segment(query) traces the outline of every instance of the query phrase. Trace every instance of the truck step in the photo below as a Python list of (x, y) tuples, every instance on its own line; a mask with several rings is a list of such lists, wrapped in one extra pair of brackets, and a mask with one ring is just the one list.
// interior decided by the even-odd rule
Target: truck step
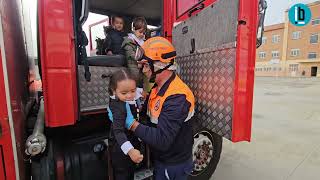
[(151, 180), (151, 179), (153, 175), (153, 169), (145, 169), (135, 172), (134, 180), (144, 180), (148, 178), (150, 178), (150, 180)]

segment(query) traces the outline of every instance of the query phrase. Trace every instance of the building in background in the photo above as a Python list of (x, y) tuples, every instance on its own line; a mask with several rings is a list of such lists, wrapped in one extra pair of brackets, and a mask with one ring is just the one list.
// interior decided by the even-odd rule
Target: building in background
[(265, 30), (263, 40), (263, 44), (257, 49), (256, 60), (256, 76), (277, 76), (300, 77), (309, 77), (316, 76), (320, 77), (320, 6), (320, 1), (308, 4), (308, 5), (312, 13), (312, 20), (308, 25), (300, 27), (291, 24), (288, 19), (288, 9), (285, 14), (285, 23), (277, 24), (265, 27)]
[(282, 58), (283, 53), (284, 29), (285, 26), (284, 23), (280, 23), (282, 24), (277, 24), (265, 27), (264, 36), (262, 40), (262, 45), (257, 49), (256, 60), (256, 75), (263, 76), (284, 76), (285, 72), (284, 66), (285, 62)]

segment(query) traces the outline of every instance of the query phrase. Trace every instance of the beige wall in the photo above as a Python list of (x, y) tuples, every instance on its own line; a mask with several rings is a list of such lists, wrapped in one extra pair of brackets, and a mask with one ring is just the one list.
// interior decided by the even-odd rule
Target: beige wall
[[(264, 37), (268, 38), (267, 39), (266, 43), (261, 45), (257, 50), (256, 52), (257, 62), (261, 62), (270, 61), (272, 58), (272, 51), (279, 51), (279, 59), (281, 59), (282, 55), (283, 38), (284, 26), (282, 25), (281, 24), (279, 28), (277, 25), (276, 29), (274, 29), (268, 30), (264, 32)], [(280, 35), (280, 42), (276, 43), (272, 43), (272, 36), (274, 35)], [(263, 59), (259, 58), (259, 52), (266, 52), (266, 57)]]
[[(261, 45), (257, 50), (256, 55), (256, 69), (255, 74), (258, 76), (283, 76), (285, 75), (285, 71), (283, 60), (282, 58), (283, 54), (283, 44), (285, 39), (284, 38), (284, 23), (273, 25), (265, 28), (264, 37), (268, 38), (267, 39), (266, 43)], [(280, 35), (280, 42), (276, 43), (273, 43), (272, 40), (273, 35)], [(279, 53), (279, 57), (277, 58), (272, 58), (272, 51), (278, 51)], [(259, 55), (260, 52), (264, 52), (266, 53), (266, 57), (264, 58), (260, 58)], [(273, 59), (277, 59), (279, 60), (279, 64), (275, 64), (270, 61)]]
[(267, 76), (274, 77), (285, 76), (286, 74), (286, 70), (285, 72), (286, 67), (285, 66), (285, 62), (281, 60), (279, 64), (271, 64), (268, 62), (257, 62), (256, 64), (256, 68), (255, 72), (256, 76)]
[(316, 67), (318, 68), (317, 71), (319, 75), (320, 73), (319, 74), (320, 68), (320, 62), (318, 63), (300, 63), (299, 73), (302, 74), (303, 71), (305, 71), (305, 76), (310, 77), (311, 75), (311, 69), (312, 67)]

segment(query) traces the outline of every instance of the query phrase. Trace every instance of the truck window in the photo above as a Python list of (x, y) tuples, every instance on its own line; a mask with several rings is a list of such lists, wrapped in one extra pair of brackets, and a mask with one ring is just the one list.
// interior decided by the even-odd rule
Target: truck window
[(88, 56), (92, 56), (96, 54), (97, 43), (96, 41), (98, 38), (102, 40), (105, 38), (104, 29), (104, 27), (109, 26), (109, 17), (104, 15), (93, 13), (89, 13), (89, 15), (87, 21), (84, 23), (83, 28), (89, 40), (89, 43), (87, 47), (86, 48)]

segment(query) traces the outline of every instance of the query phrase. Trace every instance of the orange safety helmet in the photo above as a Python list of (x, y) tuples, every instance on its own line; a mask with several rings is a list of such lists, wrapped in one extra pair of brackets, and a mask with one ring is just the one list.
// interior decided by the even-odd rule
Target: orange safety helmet
[(171, 43), (171, 42), (166, 39), (162, 37), (153, 37), (144, 42), (144, 43), (142, 46), (144, 57), (145, 58), (148, 60), (156, 61), (160, 61), (164, 63), (173, 63), (173, 61), (176, 56), (176, 51), (174, 47)]

